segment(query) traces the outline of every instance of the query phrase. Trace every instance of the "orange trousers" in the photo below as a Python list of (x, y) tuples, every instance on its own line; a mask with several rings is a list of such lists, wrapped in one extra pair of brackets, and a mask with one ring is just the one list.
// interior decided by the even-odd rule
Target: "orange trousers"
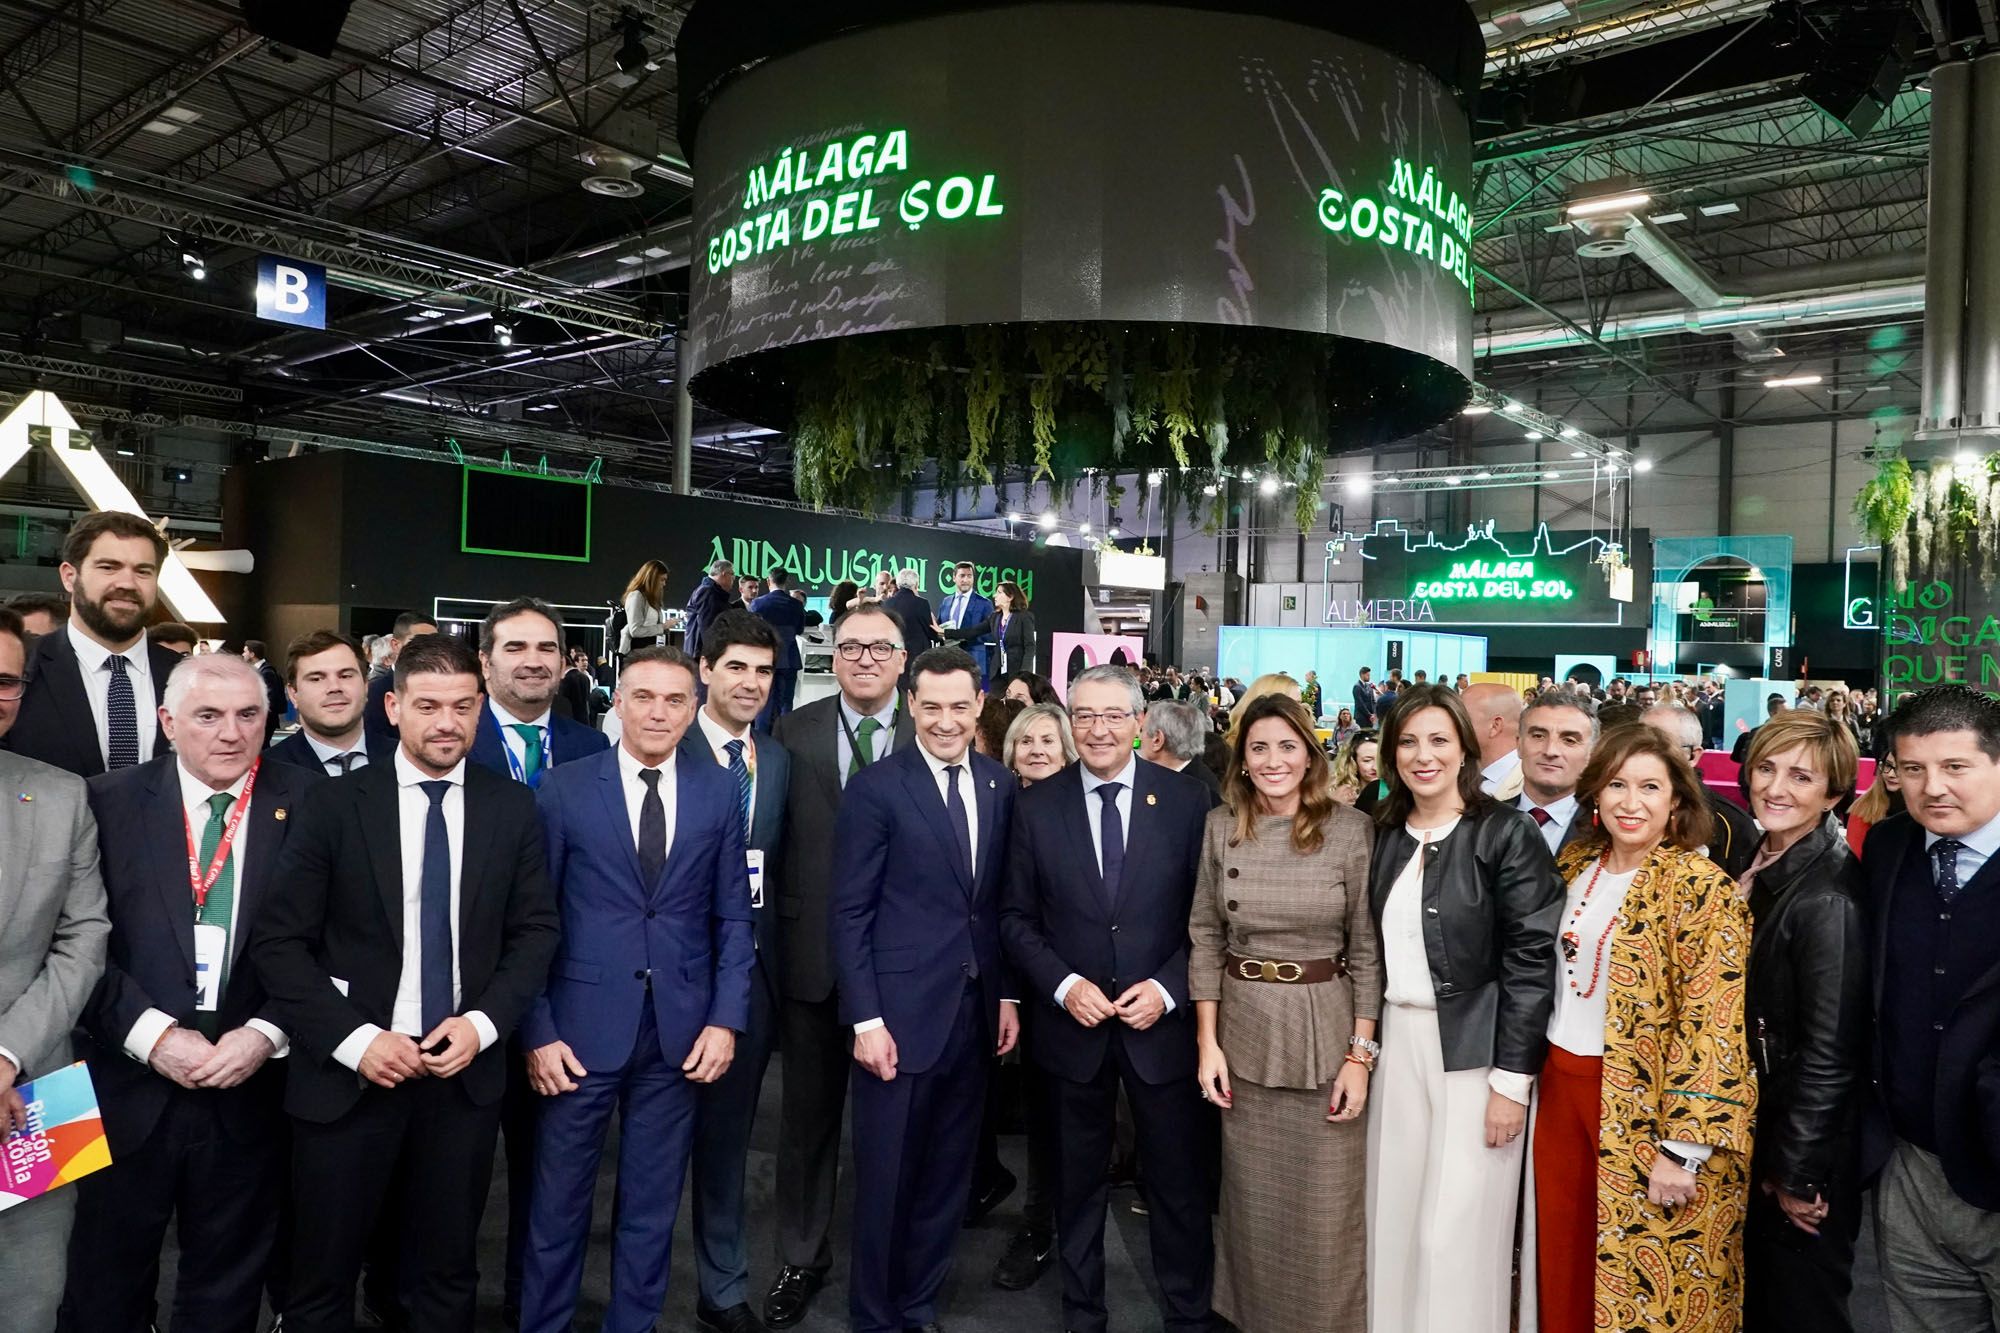
[(1551, 1044), (1538, 1086), (1539, 1099), (1532, 1153), (1536, 1198), (1537, 1274), (1541, 1333), (1591, 1333), (1594, 1327), (1597, 1214), (1596, 1201), (1602, 1058), (1578, 1056)]

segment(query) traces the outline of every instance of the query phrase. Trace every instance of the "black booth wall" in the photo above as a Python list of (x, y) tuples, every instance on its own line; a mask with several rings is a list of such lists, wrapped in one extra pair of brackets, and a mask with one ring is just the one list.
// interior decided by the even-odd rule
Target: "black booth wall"
[(824, 595), (842, 575), (865, 581), (880, 566), (918, 565), (934, 604), (952, 563), (967, 558), (979, 566), (982, 589), (1003, 576), (1023, 584), (1043, 633), (1083, 627), (1082, 552), (943, 529), (602, 485), (594, 488), (591, 559), (580, 563), (461, 551), (461, 471), (453, 465), (357, 453), (330, 453), (237, 466), (226, 479), (224, 543), (254, 552), (257, 568), (248, 576), (207, 578), (235, 632), (265, 638), (276, 652), (293, 635), (331, 624), (357, 634), (383, 631), (402, 608), (429, 612), (438, 596), (488, 602), (529, 594), (557, 603), (603, 607), (619, 596), (640, 563), (658, 557), (669, 565), (668, 606), (681, 606), (718, 550), (744, 574), (761, 575), (773, 563), (785, 563), (811, 595)]

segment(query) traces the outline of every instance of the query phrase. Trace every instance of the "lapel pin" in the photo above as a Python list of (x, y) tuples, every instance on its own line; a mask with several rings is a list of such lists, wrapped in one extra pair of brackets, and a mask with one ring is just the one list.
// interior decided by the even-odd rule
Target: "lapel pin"
[(25, 792), (18, 794), (18, 801), (21, 803), (32, 803), (34, 798), (32, 794)]
[(286, 820), (288, 812), (285, 808), (278, 808), (273, 811), (273, 818), (277, 821), (282, 822)]
[(994, 779), (989, 778), (988, 785), (990, 789), (996, 789), (997, 784)]
[(1157, 798), (1155, 794), (1149, 793), (1146, 797), (1146, 804), (1149, 806), (1157, 806)]

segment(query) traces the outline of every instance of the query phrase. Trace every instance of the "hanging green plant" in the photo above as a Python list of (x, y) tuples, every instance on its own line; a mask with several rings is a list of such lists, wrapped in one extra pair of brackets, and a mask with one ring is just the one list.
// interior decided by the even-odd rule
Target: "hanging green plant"
[(1904, 529), (1915, 507), (1912, 470), (1907, 458), (1897, 455), (1881, 463), (1874, 478), (1863, 487), (1856, 497), (1854, 511), (1862, 531), (1873, 542), (1886, 547), (1895, 535)]

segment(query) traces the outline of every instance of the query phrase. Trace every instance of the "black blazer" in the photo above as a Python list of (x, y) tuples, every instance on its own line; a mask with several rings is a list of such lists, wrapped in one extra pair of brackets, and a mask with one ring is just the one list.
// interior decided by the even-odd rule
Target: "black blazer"
[[(265, 757), (277, 763), (304, 769), (320, 776), (329, 776), (318, 758), (301, 728), (265, 750)], [(363, 745), (370, 766), (392, 764), (399, 741), (392, 731), (388, 740), (368, 734), (364, 730)]]
[[(1197, 780), (1136, 757), (1123, 872), (1118, 885), (1106, 886), (1098, 866), (1090, 825), (1098, 803), (1086, 798), (1080, 761), (1021, 792), (1016, 801), (1000, 910), (1002, 942), (1009, 962), (1026, 983), (1021, 1002), (1043, 1011), (1027, 1026), (1030, 1054), (1038, 1064), (1068, 1082), (1088, 1082), (1098, 1077), (1115, 1030), (1139, 1078), (1156, 1085), (1194, 1076), (1196, 1061), (1193, 1009), (1188, 992), (1188, 922), (1200, 860), (1206, 816), (1217, 802)], [(1115, 1019), (1087, 1029), (1059, 1008), (1053, 994), (1072, 972), (1092, 982), (1113, 1001), (1133, 984), (1150, 978), (1165, 988), (1175, 1007), (1150, 1029), (1136, 1032)]]
[(916, 592), (901, 587), (881, 605), (901, 627), (906, 651), (911, 662), (924, 651), (939, 640), (931, 628), (935, 616), (931, 604)]
[[(839, 765), (840, 695), (814, 701), (778, 718), (771, 734), (792, 758), (786, 793), (784, 839), (798, 854), (781, 857), (776, 886), (780, 933), (781, 986), (785, 997), (812, 1002), (826, 1001), (835, 985), (828, 931), (834, 825), (844, 793)], [(902, 707), (895, 717), (891, 754), (915, 744), (910, 711)]]
[[(370, 1023), (389, 1029), (403, 961), (403, 882), (397, 773), (392, 765), (370, 766), (344, 779), (316, 784), (296, 812), (277, 875), (286, 888), (262, 913), (250, 947), (257, 969), (293, 1041), (285, 1108), (300, 1119), (329, 1124), (353, 1109), (364, 1085), (354, 1072), (333, 1059), (333, 1051), (357, 1028)], [(497, 1103), (505, 1084), (506, 1038), (540, 992), (557, 945), (558, 917), (550, 888), (535, 797), (529, 788), (468, 762), (464, 771), (464, 821), (457, 944), (461, 985), (460, 1012), (483, 1011), (502, 1037), (458, 1075), (467, 1098), (481, 1106)]]
[[(26, 688), (15, 723), (4, 739), (7, 749), (87, 778), (106, 772), (97, 740), (97, 726), (82, 680), (80, 666), (65, 626), (35, 639), (27, 652)], [(147, 653), (156, 706), (163, 701), (167, 678), (183, 658), (173, 650), (149, 643)], [(171, 746), (162, 729), (157, 729), (151, 758), (171, 753)], [(135, 700), (139, 709), (147, 708), (147, 700)]]
[(389, 722), (386, 712), (386, 697), (393, 689), (393, 670), (386, 670), (371, 674), (367, 683), (367, 691), (363, 714), (366, 737), (372, 743), (385, 743), (393, 746), (400, 741), (399, 730)]
[(1002, 614), (996, 610), (982, 622), (957, 629), (945, 629), (946, 638), (957, 641), (970, 641), (991, 637), (993, 645), (988, 648), (988, 661), (992, 676), (1038, 671), (1038, 641), (1032, 612), (1018, 612), (1008, 618), (1004, 635), (1001, 630)]
[[(125, 1037), (147, 1009), (159, 1009), (183, 1026), (195, 1026), (193, 912), (178, 761), (167, 756), (89, 781), (89, 800), (99, 828), (99, 849), (112, 929), (106, 969), (84, 1013), (85, 1049), (114, 1160), (139, 1148), (150, 1136), (177, 1086), (124, 1052)], [(277, 867), (300, 801), (320, 777), (280, 763), (261, 765), (240, 836), (247, 839), (235, 878), (237, 905), (232, 961), (219, 1013), (223, 1031), (239, 1028), (253, 1017), (286, 1029), (244, 948), (271, 903), (281, 896)], [(233, 1089), (209, 1091), (229, 1133), (241, 1142), (262, 1141), (282, 1126), (283, 1062), (271, 1060), (250, 1079)]]

